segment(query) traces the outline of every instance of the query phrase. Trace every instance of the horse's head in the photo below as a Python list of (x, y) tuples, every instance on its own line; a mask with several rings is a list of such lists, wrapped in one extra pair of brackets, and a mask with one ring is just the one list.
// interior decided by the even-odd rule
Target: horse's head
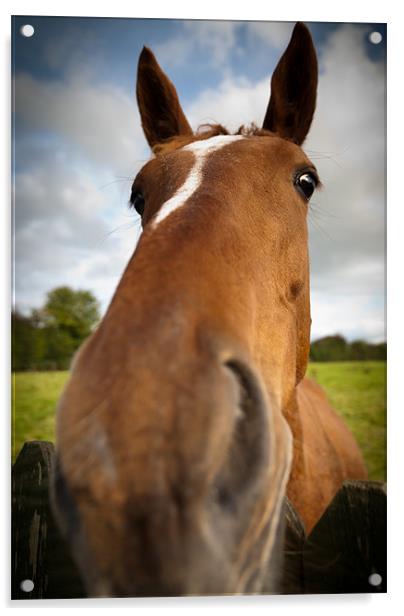
[(273, 75), (270, 100), (262, 128), (246, 130), (230, 136), (220, 125), (194, 135), (179, 104), (177, 93), (149, 50), (144, 49), (139, 59), (137, 95), (144, 132), (155, 156), (141, 169), (133, 184), (131, 201), (142, 216), (143, 233), (102, 322), (77, 355), (68, 384), (59, 405), (57, 423), (58, 455), (53, 492), (56, 510), (78, 562), (90, 595), (161, 595), (247, 592), (262, 589), (264, 576), (274, 574), (281, 535), (280, 511), (291, 466), (292, 437), (284, 415), (293, 409), (296, 386), (305, 373), (309, 347), (310, 315), (306, 217), (309, 199), (318, 181), (315, 169), (300, 147), (309, 129), (315, 106), (318, 64), (310, 35), (305, 25), (297, 24), (290, 42)]

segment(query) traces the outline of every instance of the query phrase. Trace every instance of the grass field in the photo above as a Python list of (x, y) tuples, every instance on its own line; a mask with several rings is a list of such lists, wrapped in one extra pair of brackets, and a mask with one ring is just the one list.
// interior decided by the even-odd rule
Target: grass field
[(64, 385), (68, 377), (68, 372), (22, 372), (13, 374), (13, 420), (12, 443), (13, 461), (26, 440), (42, 440), (55, 441), (55, 406)]
[[(324, 387), (333, 406), (345, 419), (362, 449), (371, 479), (385, 480), (386, 472), (386, 362), (341, 362), (339, 363), (313, 363), (309, 366), (308, 375)], [(68, 376), (68, 372), (45, 372), (41, 373), (18, 373), (14, 375), (13, 438), (13, 460), (24, 442), (30, 440), (55, 440), (54, 429), (55, 405)]]
[(325, 390), (331, 403), (344, 419), (356, 438), (362, 450), (368, 469), (370, 479), (386, 481), (386, 362), (378, 361), (360, 362), (316, 363), (310, 364), (307, 376), (315, 379)]

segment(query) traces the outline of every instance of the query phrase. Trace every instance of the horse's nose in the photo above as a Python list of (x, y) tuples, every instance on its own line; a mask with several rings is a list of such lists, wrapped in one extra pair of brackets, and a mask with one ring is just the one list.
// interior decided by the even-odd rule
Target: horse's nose
[[(83, 557), (80, 547), (78, 559), (91, 594), (99, 592), (94, 584), (105, 577), (124, 597), (133, 594), (179, 594), (219, 592), (232, 588), (233, 562), (235, 547), (255, 506), (263, 484), (267, 480), (273, 449), (272, 408), (258, 371), (236, 343), (231, 344), (217, 336), (198, 336), (198, 353), (176, 354), (167, 363), (165, 350), (157, 352), (154, 345), (135, 358), (127, 351), (126, 368), (130, 367), (131, 380), (125, 386), (111, 390), (89, 417), (78, 414), (76, 421), (66, 421), (82, 402), (88, 387), (81, 374), (77, 391), (74, 379), (65, 393), (59, 412), (59, 427), (62, 461), (71, 490), (80, 516), (80, 527), (88, 545), (88, 557)], [(78, 533), (75, 515), (61, 483), (59, 489), (59, 508), (72, 510), (71, 520), (66, 520), (73, 542)], [(89, 344), (78, 359), (76, 370), (90, 370), (93, 348)], [(77, 425), (81, 426), (81, 446), (73, 448), (79, 455), (72, 456), (68, 446), (72, 435), (77, 435)], [(88, 564), (92, 562), (97, 567), (90, 576)], [(94, 386), (90, 393), (99, 392)]]

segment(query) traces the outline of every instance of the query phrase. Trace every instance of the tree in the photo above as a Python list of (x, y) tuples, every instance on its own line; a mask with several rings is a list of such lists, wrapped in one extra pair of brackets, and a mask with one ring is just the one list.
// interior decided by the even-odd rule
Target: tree
[(312, 342), (310, 350), (310, 359), (313, 361), (351, 361), (382, 360), (386, 360), (387, 356), (387, 346), (385, 342), (376, 344), (369, 343), (363, 340), (355, 340), (351, 342), (347, 342), (343, 336), (337, 334), (333, 336), (328, 336)]
[(23, 315), (15, 310), (12, 314), (12, 371), (19, 371), (33, 369), (38, 362), (40, 353), (39, 350), (37, 332), (35, 325), (31, 317)]
[(371, 355), (370, 351), (371, 347), (366, 341), (360, 340), (356, 340), (351, 343), (350, 348), (350, 359), (362, 361), (370, 358)]
[(13, 342), (12, 365), (13, 370), (40, 370), (65, 369), (69, 367), (72, 356), (84, 340), (91, 332), (100, 318), (98, 301), (91, 292), (83, 290), (74, 290), (66, 286), (53, 289), (47, 294), (47, 298), (43, 307), (32, 311), (29, 317), (24, 316), (15, 311), (12, 316), (13, 332)]
[(343, 336), (337, 334), (333, 336), (328, 336), (315, 341), (311, 345), (310, 358), (314, 361), (340, 361), (348, 359), (348, 347), (347, 342)]
[(90, 291), (82, 290), (74, 290), (67, 286), (63, 286), (54, 289), (47, 294), (47, 300), (43, 308), (36, 314), (44, 327), (56, 328), (67, 335), (73, 340), (81, 342), (90, 334), (93, 328), (100, 318), (98, 301)]

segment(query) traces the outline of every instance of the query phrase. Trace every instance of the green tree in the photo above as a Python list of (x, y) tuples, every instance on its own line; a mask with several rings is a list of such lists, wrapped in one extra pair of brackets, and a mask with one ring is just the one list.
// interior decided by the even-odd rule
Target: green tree
[(98, 301), (90, 291), (82, 290), (74, 290), (67, 286), (63, 286), (54, 289), (47, 294), (47, 299), (43, 308), (39, 311), (35, 311), (34, 314), (38, 319), (42, 326), (56, 328), (74, 340), (81, 342), (90, 334), (93, 328), (100, 318)]
[(350, 345), (350, 359), (355, 360), (365, 360), (371, 358), (371, 346), (366, 341), (360, 340), (354, 340)]
[(15, 310), (12, 314), (12, 371), (18, 371), (34, 369), (40, 358), (40, 354), (38, 346), (37, 331), (34, 323), (31, 317), (23, 315)]
[(74, 290), (66, 286), (53, 289), (47, 295), (46, 302), (42, 308), (33, 310), (28, 318), (15, 311), (12, 316), (13, 337), (12, 370), (44, 370), (67, 369), (74, 353), (85, 339), (89, 335), (100, 318), (98, 301), (91, 292), (83, 290)]
[(348, 353), (348, 346), (347, 342), (343, 336), (337, 334), (333, 336), (328, 336), (315, 341), (311, 345), (310, 358), (314, 361), (342, 361), (347, 359)]
[(311, 361), (348, 361), (357, 360), (361, 361), (368, 360), (386, 360), (387, 356), (387, 346), (385, 342), (376, 344), (369, 343), (363, 340), (355, 340), (351, 342), (347, 342), (343, 336), (337, 334), (333, 336), (329, 336), (316, 340), (311, 343), (310, 354)]

